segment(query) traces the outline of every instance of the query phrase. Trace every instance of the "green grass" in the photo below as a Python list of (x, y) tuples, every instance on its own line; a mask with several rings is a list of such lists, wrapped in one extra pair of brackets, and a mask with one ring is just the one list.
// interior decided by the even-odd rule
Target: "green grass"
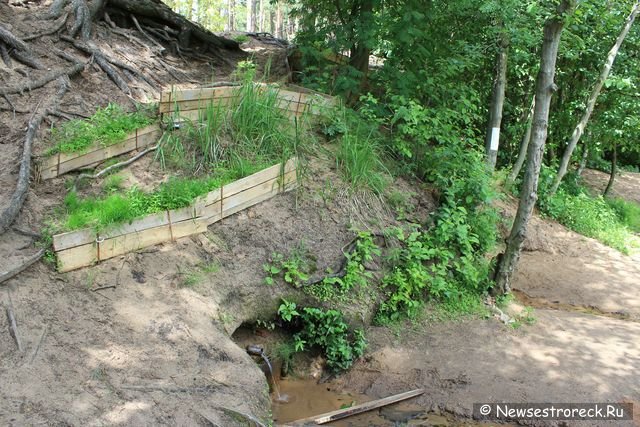
[(47, 156), (59, 153), (66, 153), (83, 152), (94, 143), (98, 142), (104, 146), (112, 145), (124, 139), (128, 133), (153, 123), (154, 119), (148, 113), (142, 110), (130, 113), (125, 112), (119, 105), (111, 104), (104, 108), (99, 108), (91, 118), (84, 120), (73, 120), (66, 122), (59, 127), (53, 128), (51, 135), (52, 146), (46, 152)]
[(117, 224), (130, 222), (136, 218), (165, 210), (174, 209), (185, 207), (192, 203), (195, 199), (235, 179), (227, 174), (222, 175), (196, 179), (174, 178), (160, 185), (156, 191), (146, 193), (134, 187), (123, 193), (116, 193), (101, 197), (92, 197), (80, 199), (76, 192), (70, 192), (64, 200), (65, 216), (60, 225), (61, 230), (68, 231), (90, 227), (99, 230)]
[(345, 134), (340, 141), (336, 153), (336, 159), (338, 167), (346, 181), (349, 182), (354, 189), (360, 189), (365, 188), (377, 194), (382, 194), (388, 183), (388, 175), (387, 170), (380, 158), (381, 157), (379, 148), (373, 139), (363, 138), (356, 134)]
[(614, 201), (607, 201), (602, 196), (593, 197), (584, 192), (573, 195), (566, 192), (561, 188), (555, 195), (545, 201), (544, 206), (544, 212), (572, 230), (589, 237), (595, 238), (606, 245), (614, 248), (627, 255), (638, 246), (638, 237), (633, 234), (632, 230), (638, 226), (638, 207), (630, 202)]
[(636, 233), (640, 233), (640, 204), (619, 198), (614, 198), (612, 199), (606, 199), (607, 203), (614, 211), (622, 223), (626, 225), (630, 230)]

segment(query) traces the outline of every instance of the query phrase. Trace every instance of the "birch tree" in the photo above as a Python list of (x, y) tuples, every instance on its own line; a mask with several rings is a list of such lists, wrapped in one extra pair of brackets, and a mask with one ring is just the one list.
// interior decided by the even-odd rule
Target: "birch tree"
[(560, 40), (566, 16), (571, 14), (575, 6), (575, 0), (562, 0), (553, 16), (546, 20), (543, 32), (544, 36), (541, 54), (540, 69), (537, 77), (536, 88), (536, 101), (533, 118), (532, 138), (529, 145), (526, 168), (517, 213), (508, 239), (504, 253), (500, 254), (495, 277), (495, 290), (499, 293), (506, 293), (510, 291), (510, 282), (518, 263), (530, 218), (537, 200), (537, 193), (539, 177), (544, 150), (547, 137), (549, 112), (552, 96), (557, 89), (554, 81), (555, 77), (557, 57)]
[(608, 77), (620, 48), (631, 28), (640, 9), (640, 1), (637, 1), (633, 6), (631, 11), (615, 43), (609, 52), (606, 61), (603, 66), (599, 77), (588, 99), (585, 110), (575, 128), (561, 160), (558, 171), (551, 189), (551, 194), (556, 192), (562, 180), (566, 174), (572, 155), (583, 134), (595, 107), (597, 100)]

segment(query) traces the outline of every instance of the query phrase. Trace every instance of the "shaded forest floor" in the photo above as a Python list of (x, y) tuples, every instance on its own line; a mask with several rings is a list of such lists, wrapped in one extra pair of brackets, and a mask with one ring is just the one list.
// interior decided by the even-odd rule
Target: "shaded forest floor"
[[(271, 408), (267, 384), (259, 365), (230, 337), (241, 324), (274, 313), (280, 298), (293, 292), (285, 286), (269, 288), (263, 285), (262, 264), (273, 251), (287, 252), (302, 240), (313, 249), (321, 269), (340, 263), (342, 247), (353, 238), (349, 228), (355, 224), (383, 227), (395, 224), (395, 215), (378, 206), (354, 206), (340, 189), (327, 201), (325, 183), (341, 181), (330, 163), (321, 158), (312, 165), (313, 177), (301, 192), (282, 195), (211, 226), (206, 233), (103, 262), (97, 266), (62, 275), (41, 262), (0, 287), (2, 302), (13, 306), (25, 351), (17, 353), (6, 317), (0, 314), (0, 425), (64, 424), (69, 425), (242, 425), (223, 408), (236, 409), (267, 420)], [(509, 308), (514, 313), (526, 305), (535, 307), (533, 324), (514, 329), (492, 318), (443, 321), (428, 317), (391, 328), (367, 328), (370, 345), (366, 355), (350, 372), (330, 382), (330, 387), (364, 393), (371, 399), (422, 386), (427, 392), (412, 403), (420, 408), (468, 417), (473, 402), (498, 401), (555, 402), (633, 401), (640, 405), (640, 258), (626, 256), (553, 223), (535, 217), (515, 282), (517, 301)], [(227, 79), (244, 53), (229, 55), (224, 62), (197, 60), (186, 63), (176, 56), (165, 59), (184, 79), (177, 80), (151, 56), (133, 49), (125, 36), (112, 35), (103, 23), (97, 29), (99, 46), (114, 55), (132, 56), (142, 71), (154, 74), (159, 85)], [(18, 160), (30, 106), (56, 90), (53, 86), (10, 98), (16, 109), (4, 104), (0, 119), (0, 207), (6, 205), (16, 181)], [(59, 109), (68, 115), (89, 113), (110, 101), (126, 105), (130, 101), (93, 63), (71, 81), (71, 91)], [(33, 186), (17, 223), (18, 228), (39, 231), (46, 213), (61, 203), (64, 177)], [(36, 251), (31, 238), (11, 230), (0, 237), (0, 272), (18, 263)], [(429, 191), (399, 179), (393, 184), (396, 191), (416, 193), (410, 201), (423, 217), (435, 208)], [(249, 43), (261, 65), (272, 55), (274, 76), (286, 74), (281, 52)], [(618, 181), (619, 195), (632, 198), (640, 194), (638, 174)], [(135, 180), (147, 174), (149, 158), (129, 170)], [(14, 32), (21, 33), (28, 26), (26, 10), (14, 20)], [(20, 78), (13, 70), (1, 69), (3, 81)], [(52, 41), (45, 37), (36, 46), (41, 53), (50, 48)], [(140, 100), (154, 95), (148, 87), (138, 93)], [(196, 283), (185, 287), (186, 277), (197, 277)], [(41, 137), (36, 143), (36, 151), (42, 150)], [(45, 128), (60, 119), (51, 117)], [(504, 206), (507, 217), (513, 208)], [(95, 290), (111, 284), (114, 288)]]

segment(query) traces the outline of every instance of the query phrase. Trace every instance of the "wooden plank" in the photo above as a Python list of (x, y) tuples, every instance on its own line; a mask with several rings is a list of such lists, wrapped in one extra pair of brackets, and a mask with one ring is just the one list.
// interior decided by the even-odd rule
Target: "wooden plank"
[(158, 227), (169, 224), (169, 219), (166, 211), (156, 213), (152, 214), (136, 219), (131, 222), (126, 224), (122, 224), (112, 227), (100, 233), (98, 237), (100, 239), (109, 239), (132, 233), (140, 232), (144, 230)]
[(207, 206), (201, 211), (201, 215), (198, 216), (207, 220), (207, 224), (212, 224), (222, 219), (221, 204), (223, 202), (219, 201)]
[(166, 242), (171, 240), (171, 225), (164, 225), (162, 226), (143, 230), (138, 232), (126, 234), (115, 238), (105, 240), (99, 243), (99, 259), (100, 261), (140, 249), (146, 247)]
[(206, 99), (187, 101), (180, 101), (168, 103), (161, 103), (159, 106), (159, 113), (171, 113), (176, 111), (180, 112), (184, 111), (199, 110), (203, 110), (212, 104), (216, 107), (221, 106), (229, 106), (236, 97), (220, 97), (222, 98)]
[(281, 181), (280, 176), (229, 197), (223, 198), (223, 205), (222, 214), (223, 218), (238, 212), (276, 195), (281, 192), (287, 191), (293, 188), (297, 181), (296, 176), (296, 171), (288, 172), (284, 177), (284, 182)]
[(189, 205), (189, 206), (182, 208), (170, 210), (167, 212), (171, 224), (177, 223), (185, 220), (195, 218), (195, 213), (194, 204)]
[(222, 188), (219, 188), (208, 193), (205, 197), (205, 205), (210, 205), (221, 200), (222, 196)]
[(191, 235), (206, 232), (209, 224), (206, 218), (196, 218), (172, 224), (172, 236), (174, 240)]
[(236, 86), (219, 86), (221, 87), (209, 88), (204, 88), (178, 89), (163, 91), (161, 95), (161, 102), (171, 102), (192, 101), (197, 100), (218, 98), (233, 97), (235, 92), (240, 87)]
[[(279, 176), (282, 171), (282, 166), (279, 164), (270, 167), (246, 177), (228, 184), (223, 187), (222, 192), (223, 196), (226, 198), (255, 186)], [(295, 159), (291, 159), (284, 165), (284, 173), (295, 171), (296, 163)]]
[(137, 137), (136, 148), (144, 148), (157, 143), (162, 136), (163, 132), (161, 129), (156, 128), (156, 129), (143, 133), (139, 133)]
[(103, 161), (104, 160), (136, 149), (136, 140), (133, 138), (124, 141), (120, 143), (109, 146), (102, 149), (91, 152), (64, 162), (59, 164), (59, 176), (70, 171), (82, 168), (90, 164)]
[(97, 235), (94, 229), (83, 229), (59, 234), (53, 236), (53, 247), (55, 251), (59, 251), (95, 242)]
[(57, 164), (53, 166), (50, 166), (44, 167), (41, 165), (37, 166), (36, 175), (39, 179), (44, 180), (51, 179), (57, 177)]
[(395, 403), (409, 399), (424, 394), (425, 390), (423, 389), (416, 389), (410, 391), (394, 395), (384, 398), (361, 404), (347, 408), (337, 410), (323, 414), (299, 420), (286, 424), (288, 426), (317, 425), (321, 425), (338, 420), (366, 412)]
[(58, 264), (58, 272), (65, 272), (77, 269), (83, 267), (95, 264), (98, 260), (97, 255), (97, 247), (94, 239), (93, 243), (64, 250), (56, 253)]

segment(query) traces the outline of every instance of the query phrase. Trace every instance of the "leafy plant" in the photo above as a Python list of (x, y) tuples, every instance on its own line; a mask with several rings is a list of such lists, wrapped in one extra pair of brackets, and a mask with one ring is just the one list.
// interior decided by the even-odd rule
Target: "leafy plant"
[(356, 330), (350, 333), (348, 325), (344, 321), (342, 313), (336, 310), (325, 310), (318, 308), (305, 307), (301, 311), (297, 310), (295, 304), (288, 301), (283, 300), (278, 312), (283, 320), (287, 322), (300, 321), (302, 326), (300, 331), (294, 335), (294, 350), (298, 352), (317, 347), (322, 350), (327, 360), (327, 367), (335, 372), (348, 369), (356, 359), (362, 356), (366, 347), (366, 339), (362, 330)]
[(373, 236), (370, 232), (363, 231), (359, 231), (356, 236), (354, 248), (351, 252), (345, 253), (346, 260), (345, 273), (342, 277), (334, 276), (327, 277), (321, 282), (305, 288), (304, 290), (321, 301), (325, 301), (335, 299), (343, 299), (350, 291), (356, 287), (365, 288), (373, 277), (372, 273), (367, 271), (364, 264), (373, 260), (374, 256), (380, 256), (381, 252), (379, 248), (375, 243)]
[(297, 288), (301, 287), (309, 278), (309, 274), (315, 269), (315, 263), (303, 244), (299, 244), (298, 247), (293, 250), (289, 256), (285, 258), (283, 254), (277, 253), (273, 253), (268, 263), (263, 264), (263, 270), (268, 274), (264, 281), (268, 285), (273, 285), (274, 279), (281, 276), (285, 282)]

